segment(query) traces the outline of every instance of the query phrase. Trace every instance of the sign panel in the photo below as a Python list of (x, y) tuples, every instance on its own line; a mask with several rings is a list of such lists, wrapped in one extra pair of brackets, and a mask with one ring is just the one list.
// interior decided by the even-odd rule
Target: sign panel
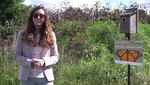
[(115, 57), (114, 61), (117, 63), (126, 64), (133, 65), (142, 66), (143, 64), (143, 56), (142, 58), (143, 54), (143, 41), (139, 40), (129, 40), (131, 41), (125, 40), (116, 40), (114, 43), (114, 53)]

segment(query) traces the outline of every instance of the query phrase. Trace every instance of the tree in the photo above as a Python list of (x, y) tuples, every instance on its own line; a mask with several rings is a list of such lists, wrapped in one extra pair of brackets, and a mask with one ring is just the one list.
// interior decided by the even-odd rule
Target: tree
[(25, 0), (0, 0), (1, 4), (0, 2), (0, 21), (2, 25), (5, 25), (5, 22), (8, 21), (10, 22), (13, 18), (13, 20), (16, 20), (21, 17), (18, 16), (22, 16), (19, 14), (23, 13), (22, 14), (26, 12), (24, 11), (28, 8), (26, 6), (21, 3)]

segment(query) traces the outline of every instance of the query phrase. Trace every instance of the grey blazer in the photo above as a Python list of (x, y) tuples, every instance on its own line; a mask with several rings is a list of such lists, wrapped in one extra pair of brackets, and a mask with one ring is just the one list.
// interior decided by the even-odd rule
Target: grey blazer
[[(19, 64), (19, 75), (18, 79), (24, 81), (26, 81), (28, 78), (29, 77), (31, 68), (32, 54), (31, 52), (33, 48), (32, 46), (27, 44), (23, 44), (22, 39), (23, 38), (22, 34), (24, 31), (25, 30), (20, 30), (18, 34), (18, 35), (15, 48), (14, 53), (15, 59)], [(56, 37), (54, 32), (53, 31), (54, 39), (55, 41), (53, 46), (49, 48), (43, 48), (42, 57), (43, 58), (45, 62), (45, 66), (43, 67), (44, 73), (48, 81), (53, 81), (54, 79), (53, 71), (52, 69), (52, 65), (57, 63), (58, 61), (58, 51), (56, 41)]]

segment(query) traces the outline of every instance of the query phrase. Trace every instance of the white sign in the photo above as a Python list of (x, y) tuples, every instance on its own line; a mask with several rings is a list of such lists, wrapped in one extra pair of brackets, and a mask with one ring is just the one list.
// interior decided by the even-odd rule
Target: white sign
[(143, 41), (139, 40), (129, 40), (131, 41), (125, 40), (118, 40), (114, 42), (114, 51), (115, 59), (114, 59), (116, 63), (126, 64), (133, 65), (142, 66), (143, 64), (143, 56), (142, 58), (143, 54)]

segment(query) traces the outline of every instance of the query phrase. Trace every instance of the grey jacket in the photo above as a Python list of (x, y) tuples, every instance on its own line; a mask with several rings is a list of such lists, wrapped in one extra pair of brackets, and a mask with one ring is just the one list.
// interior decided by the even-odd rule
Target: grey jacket
[[(31, 52), (33, 48), (32, 46), (27, 44), (23, 44), (22, 39), (23, 38), (22, 34), (24, 31), (25, 30), (20, 30), (18, 34), (18, 38), (17, 39), (15, 48), (14, 53), (15, 59), (19, 64), (19, 75), (18, 79), (24, 81), (26, 81), (28, 79), (30, 72), (31, 68), (32, 68), (31, 66), (32, 56)], [(56, 41), (56, 37), (54, 32), (53, 31), (54, 39), (55, 41), (53, 46), (49, 48), (43, 48), (42, 58), (43, 58), (45, 62), (45, 66), (43, 67), (44, 73), (48, 81), (53, 81), (54, 79), (53, 71), (52, 69), (52, 65), (57, 63), (58, 61), (58, 51)]]

